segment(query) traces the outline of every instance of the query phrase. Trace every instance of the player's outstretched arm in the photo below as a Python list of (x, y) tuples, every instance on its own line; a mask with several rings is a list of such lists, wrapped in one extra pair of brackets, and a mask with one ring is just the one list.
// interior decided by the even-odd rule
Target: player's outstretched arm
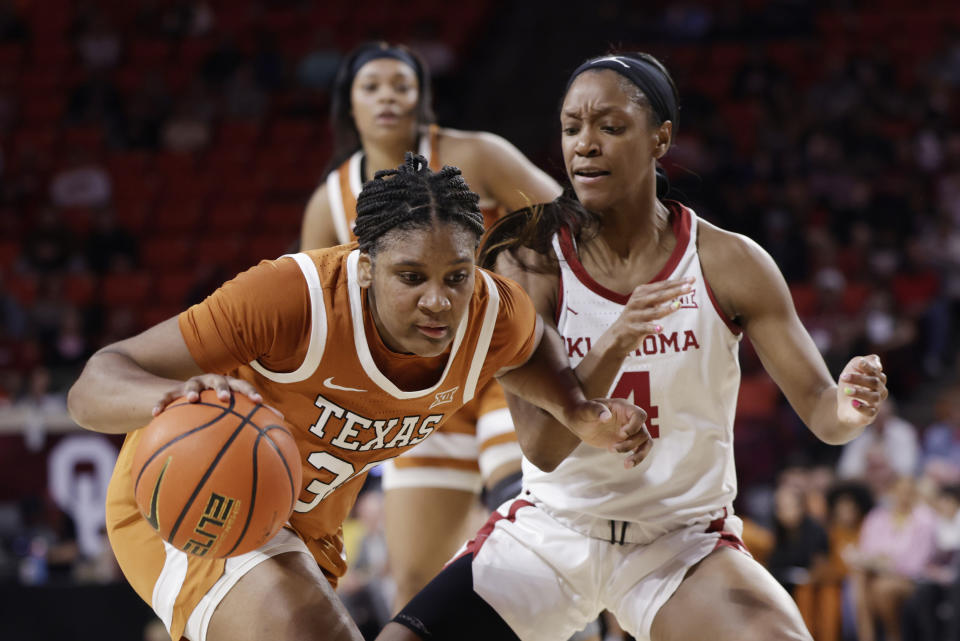
[[(501, 373), (498, 377), (506, 392), (512, 412), (516, 407), (521, 413), (513, 415), (524, 454), (541, 469), (552, 469), (581, 442), (619, 452), (645, 451), (649, 438), (644, 426), (646, 415), (642, 409), (623, 399), (587, 399), (562, 350), (562, 343), (555, 331), (545, 331), (528, 361), (519, 367)], [(538, 317), (538, 327), (542, 325), (542, 319)]]
[(838, 380), (834, 380), (814, 342), (798, 317), (786, 282), (770, 255), (750, 239), (703, 224), (700, 243), (701, 260), (706, 278), (712, 287), (721, 308), (745, 330), (766, 370), (781, 389), (799, 416), (813, 433), (825, 443), (842, 444), (854, 439), (875, 417), (879, 406), (887, 397), (886, 378), (879, 358), (875, 355), (855, 357), (846, 365)]
[(259, 404), (262, 400), (255, 388), (245, 381), (215, 374), (204, 373), (191, 356), (174, 317), (138, 335), (102, 348), (90, 358), (68, 395), (68, 409), (73, 419), (84, 428), (105, 433), (125, 433), (144, 426), (169, 403), (184, 395), (190, 402), (199, 400), (199, 392), (206, 388), (216, 390), (221, 399), (226, 400), (232, 392), (243, 393)]

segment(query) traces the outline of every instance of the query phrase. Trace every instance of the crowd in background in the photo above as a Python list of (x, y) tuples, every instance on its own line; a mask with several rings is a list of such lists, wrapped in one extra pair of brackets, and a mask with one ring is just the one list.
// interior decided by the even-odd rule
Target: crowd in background
[[(749, 236), (770, 252), (787, 278), (801, 317), (835, 375), (853, 353), (880, 354), (894, 400), (860, 438), (839, 449), (811, 437), (764, 372), (748, 342), (741, 346), (743, 381), (736, 428), (741, 513), (747, 518), (747, 545), (793, 593), (817, 640), (919, 639), (960, 640), (960, 123), (960, 22), (950, 2), (816, 3), (797, 0), (722, 2), (689, 0), (642, 11), (627, 1), (599, 0), (590, 16), (575, 20), (549, 3), (469, 2), (459, 11), (428, 0), (397, 6), (404, 19), (362, 21), (307, 2), (55, 2), (61, 13), (41, 15), (38, 3), (0, 0), (0, 418), (3, 439), (23, 439), (27, 452), (43, 445), (43, 418), (17, 424), (10, 418), (64, 415), (64, 392), (92, 351), (175, 313), (254, 260), (278, 255), (295, 243), (297, 218), (327, 159), (327, 90), (343, 51), (367, 37), (403, 40), (424, 56), (437, 78), (437, 111), (444, 125), (500, 132), (555, 176), (558, 171), (556, 105), (563, 79), (582, 59), (614, 44), (648, 50), (663, 58), (678, 83), (682, 108), (674, 145), (664, 162), (674, 196), (717, 225)], [(117, 579), (103, 559), (85, 559), (71, 518), (41, 492), (0, 498), (0, 580), (27, 583)], [(384, 620), (390, 592), (376, 482), (372, 483), (346, 533), (357, 562), (340, 589), (371, 630)], [(550, 48), (558, 41), (571, 43), (562, 59)]]

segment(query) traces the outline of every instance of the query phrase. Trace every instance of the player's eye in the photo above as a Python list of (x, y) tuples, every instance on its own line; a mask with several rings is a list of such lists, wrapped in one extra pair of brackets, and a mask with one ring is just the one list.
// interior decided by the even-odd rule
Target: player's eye
[(458, 285), (466, 281), (469, 275), (465, 272), (458, 272), (447, 277), (447, 282), (451, 285)]
[(424, 280), (422, 275), (415, 272), (400, 272), (398, 275), (401, 281), (407, 284), (419, 284)]

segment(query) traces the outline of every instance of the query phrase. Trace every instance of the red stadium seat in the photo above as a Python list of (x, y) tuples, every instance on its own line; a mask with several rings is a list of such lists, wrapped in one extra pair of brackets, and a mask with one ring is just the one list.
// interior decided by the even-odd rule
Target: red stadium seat
[(67, 275), (64, 279), (63, 293), (65, 298), (74, 305), (79, 306), (86, 306), (92, 302), (96, 291), (97, 283), (97, 279), (93, 274), (87, 273), (73, 273)]
[(146, 239), (142, 247), (141, 258), (144, 267), (154, 273), (158, 273), (183, 268), (195, 262), (192, 240), (182, 235), (164, 235)]
[(260, 219), (260, 228), (266, 233), (271, 231), (276, 233), (289, 232), (295, 233), (299, 230), (302, 220), (304, 209), (304, 204), (297, 202), (292, 203), (274, 203), (267, 205)]
[(14, 240), (5, 240), (0, 243), (0, 269), (5, 271), (10, 269), (16, 262), (20, 254), (20, 243)]
[(163, 271), (156, 276), (154, 284), (155, 302), (171, 307), (185, 308), (188, 294), (193, 285), (195, 278), (195, 271), (191, 268), (186, 268), (170, 271)]
[(250, 240), (247, 250), (246, 257), (247, 264), (251, 266), (256, 264), (262, 260), (269, 260), (277, 258), (284, 254), (297, 251), (298, 240), (296, 236), (288, 234), (283, 234), (279, 235), (257, 235)]
[(101, 301), (106, 307), (133, 306), (139, 305), (152, 296), (150, 274), (144, 271), (109, 274), (103, 277), (101, 285)]
[(154, 215), (146, 225), (146, 231), (150, 233), (188, 236), (201, 228), (204, 209), (201, 203), (182, 199), (168, 193), (168, 199), (158, 205)]
[(257, 204), (251, 201), (233, 199), (219, 201), (209, 209), (209, 214), (205, 219), (207, 232), (226, 233), (251, 233), (255, 236), (257, 235), (256, 222)]
[(196, 245), (196, 252), (197, 262), (220, 267), (231, 274), (247, 267), (245, 251), (245, 236), (238, 234), (226, 235), (216, 234), (200, 239)]

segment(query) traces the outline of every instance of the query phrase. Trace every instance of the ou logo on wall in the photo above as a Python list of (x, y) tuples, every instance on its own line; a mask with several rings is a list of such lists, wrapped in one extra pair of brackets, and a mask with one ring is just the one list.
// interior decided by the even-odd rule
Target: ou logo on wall
[(76, 527), (78, 547), (83, 555), (93, 559), (100, 554), (104, 547), (105, 505), (107, 489), (118, 454), (116, 447), (105, 436), (91, 435), (71, 435), (61, 439), (51, 451), (48, 460), (48, 485), (52, 497), (59, 507), (73, 518)]

